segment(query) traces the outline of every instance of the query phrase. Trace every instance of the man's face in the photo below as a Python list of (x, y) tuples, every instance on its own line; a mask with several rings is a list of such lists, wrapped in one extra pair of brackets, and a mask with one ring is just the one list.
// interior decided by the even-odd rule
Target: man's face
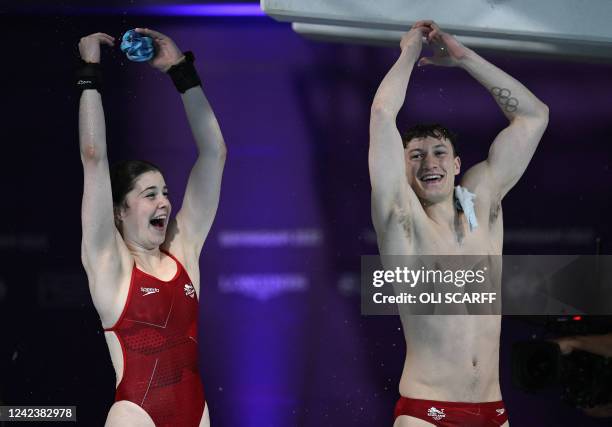
[(151, 249), (160, 245), (164, 242), (171, 209), (166, 185), (162, 175), (158, 172), (146, 172), (138, 177), (132, 190), (126, 195), (125, 200), (128, 207), (122, 207), (118, 214), (122, 227), (123, 238), (146, 248)]
[(406, 172), (408, 183), (421, 201), (430, 204), (437, 203), (451, 196), (454, 190), (454, 177), (460, 173), (460, 157), (455, 157), (452, 146), (448, 140), (444, 138), (424, 137), (426, 138), (416, 138), (409, 141), (404, 152), (405, 156)]

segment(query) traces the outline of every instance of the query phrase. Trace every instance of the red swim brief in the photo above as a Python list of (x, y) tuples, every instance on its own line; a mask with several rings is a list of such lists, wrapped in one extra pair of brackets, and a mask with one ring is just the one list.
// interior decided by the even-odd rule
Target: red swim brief
[(414, 399), (401, 397), (396, 404), (394, 414), (394, 420), (403, 414), (426, 421), (436, 426), (443, 427), (498, 427), (504, 424), (508, 419), (506, 410), (502, 401), (477, 403), (457, 402), (450, 402)]

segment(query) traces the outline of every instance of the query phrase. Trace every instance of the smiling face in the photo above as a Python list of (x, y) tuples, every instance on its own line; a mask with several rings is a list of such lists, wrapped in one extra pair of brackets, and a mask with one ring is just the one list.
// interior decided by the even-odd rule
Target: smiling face
[(431, 204), (438, 203), (448, 198), (452, 199), (454, 188), (454, 177), (460, 173), (460, 158), (454, 155), (453, 147), (447, 138), (427, 137), (414, 138), (407, 142), (404, 150), (407, 181), (423, 204)]
[(133, 189), (126, 194), (123, 204), (116, 209), (116, 219), (121, 233), (125, 241), (131, 242), (148, 249), (152, 249), (161, 245), (164, 241), (171, 209), (171, 205), (168, 196), (168, 191), (163, 176), (158, 171), (150, 171), (142, 174), (135, 180)]

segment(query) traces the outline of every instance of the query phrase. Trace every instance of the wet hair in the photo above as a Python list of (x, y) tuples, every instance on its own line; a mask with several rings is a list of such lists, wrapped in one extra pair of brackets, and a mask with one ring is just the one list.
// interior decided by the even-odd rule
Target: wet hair
[(429, 124), (418, 124), (410, 128), (403, 133), (402, 138), (404, 149), (406, 149), (411, 139), (431, 137), (442, 140), (443, 139), (447, 139), (450, 143), (453, 149), (453, 153), (455, 157), (459, 155), (457, 147), (457, 135), (442, 125), (435, 123)]
[(143, 174), (149, 172), (157, 172), (162, 173), (158, 167), (151, 163), (145, 161), (135, 160), (129, 160), (114, 164), (110, 169), (110, 176), (112, 192), (112, 198), (114, 207), (125, 206), (125, 197), (134, 187), (137, 179)]

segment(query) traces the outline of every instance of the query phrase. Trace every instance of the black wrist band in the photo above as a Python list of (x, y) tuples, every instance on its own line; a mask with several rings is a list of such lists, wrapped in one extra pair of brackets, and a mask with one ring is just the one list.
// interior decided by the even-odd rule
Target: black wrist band
[(98, 63), (89, 63), (81, 60), (79, 65), (76, 70), (75, 74), (76, 86), (81, 94), (83, 90), (90, 89), (95, 89), (102, 93), (102, 74), (101, 65)]
[(193, 64), (195, 57), (191, 51), (184, 52), (185, 60), (179, 63), (174, 65), (168, 69), (167, 73), (171, 78), (177, 90), (182, 93), (193, 87), (201, 85), (201, 81)]

